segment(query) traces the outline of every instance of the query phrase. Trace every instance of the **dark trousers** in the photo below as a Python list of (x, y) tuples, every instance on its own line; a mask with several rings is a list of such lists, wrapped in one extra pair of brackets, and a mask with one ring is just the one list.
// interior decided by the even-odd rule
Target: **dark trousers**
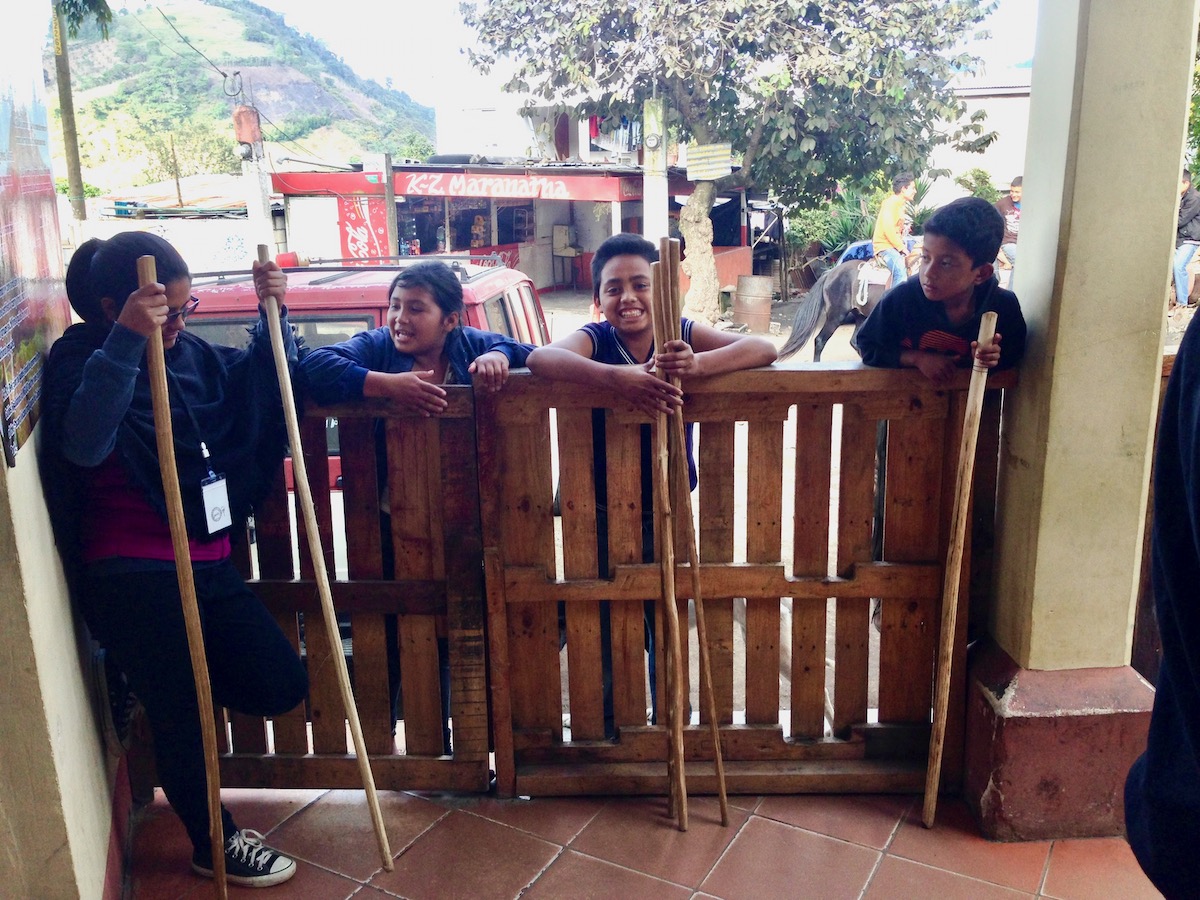
[[(167, 798), (185, 826), (197, 854), (207, 859), (210, 849), (206, 781), (199, 714), (176, 572), (172, 564), (149, 571), (112, 571), (112, 567), (94, 568), (83, 580), (80, 603), (91, 633), (125, 674), (131, 688), (144, 705), (153, 735), (158, 775)], [(290, 710), (305, 698), (308, 683), (305, 669), (288, 640), (229, 560), (193, 569), (213, 697), (219, 705), (254, 716), (274, 716)], [(225, 837), (237, 830), (230, 815), (222, 807)]]

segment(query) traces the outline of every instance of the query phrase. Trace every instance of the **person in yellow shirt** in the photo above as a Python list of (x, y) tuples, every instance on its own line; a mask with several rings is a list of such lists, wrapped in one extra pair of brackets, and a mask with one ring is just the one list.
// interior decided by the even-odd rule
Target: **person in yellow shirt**
[(891, 273), (890, 287), (895, 287), (904, 282), (908, 276), (905, 261), (907, 250), (905, 239), (911, 223), (906, 207), (916, 196), (915, 176), (910, 172), (903, 172), (894, 178), (892, 184), (893, 194), (884, 200), (876, 220), (873, 236), (873, 253), (887, 265)]

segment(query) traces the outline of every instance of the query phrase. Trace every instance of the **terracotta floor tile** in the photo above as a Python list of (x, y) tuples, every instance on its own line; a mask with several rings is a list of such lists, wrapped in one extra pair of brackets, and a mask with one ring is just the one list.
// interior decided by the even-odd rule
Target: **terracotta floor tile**
[(1123, 838), (1056, 840), (1051, 850), (1048, 871), (1042, 890), (1043, 896), (1063, 900), (1107, 900), (1116, 896), (1127, 900), (1155, 900), (1161, 896), (1141, 870), (1131, 849)]
[(727, 801), (729, 807), (738, 809), (753, 813), (765, 798), (760, 795), (742, 795), (728, 794)]
[(888, 855), (883, 861), (875, 874), (865, 895), (865, 900), (928, 900), (933, 897), (939, 900), (1020, 900), (1024, 898), (1033, 898), (1034, 894), (1022, 892)]
[(761, 900), (765, 898), (817, 898), (824, 900), (859, 897), (880, 857), (879, 852), (767, 819), (755, 817), (747, 822), (701, 887), (704, 892), (728, 900)]
[(678, 884), (697, 888), (747, 819), (746, 812), (731, 807), (729, 811), (730, 824), (727, 829), (720, 824), (719, 804), (713, 798), (689, 798), (689, 831), (680, 833), (672, 819), (666, 818), (666, 798), (656, 798), (615, 799), (603, 809), (570, 845), (571, 849)]
[(693, 894), (689, 888), (669, 883), (653, 877), (572, 851), (565, 851), (520, 899), (522, 900), (608, 900), (617, 896), (624, 900), (688, 900)]
[[(286, 883), (269, 889), (244, 887), (232, 885), (228, 886), (228, 897), (232, 900), (264, 900), (263, 890), (272, 891), (267, 896), (281, 900), (344, 900), (357, 895), (363, 885), (358, 882), (305, 862), (297, 861), (297, 874)], [(214, 895), (211, 881), (196, 876), (197, 887), (186, 895), (186, 900), (210, 900)]]
[[(268, 836), (271, 846), (296, 857), (365, 882), (381, 867), (376, 837), (363, 791), (345, 790), (328, 792), (289, 819)], [(378, 798), (393, 858), (446, 813), (444, 809), (422, 798), (404, 792), (380, 791)]]
[(154, 801), (136, 814), (133, 820), (134, 833), (130, 861), (130, 880), (133, 900), (177, 900), (202, 882), (190, 869), (192, 847), (182, 824), (159, 791)]
[(222, 801), (229, 810), (240, 828), (251, 828), (265, 834), (277, 827), (288, 818), (326, 793), (324, 789), (269, 790), (224, 788), (222, 792)]
[(488, 797), (443, 795), (428, 798), (445, 807), (473, 813), (561, 845), (568, 844), (609, 801), (605, 798), (543, 798), (502, 800)]
[(885, 849), (895, 833), (906, 812), (915, 801), (910, 796), (878, 795), (793, 795), (766, 797), (756, 811), (757, 815), (877, 849)]
[(943, 800), (938, 803), (936, 828), (926, 830), (921, 823), (921, 806), (917, 803), (909, 811), (888, 850), (889, 854), (1029, 893), (1036, 893), (1041, 883), (1050, 847), (1050, 842), (1003, 843), (987, 841), (980, 834), (965, 805), (958, 800)]
[(394, 872), (380, 872), (371, 881), (372, 885), (415, 900), (482, 900), (514, 898), (544, 870), (561, 851), (560, 847), (512, 828), (466, 812), (451, 810), (396, 859)]

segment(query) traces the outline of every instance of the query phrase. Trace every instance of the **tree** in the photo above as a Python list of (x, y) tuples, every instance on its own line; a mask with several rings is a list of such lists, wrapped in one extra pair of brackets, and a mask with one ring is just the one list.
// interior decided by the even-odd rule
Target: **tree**
[(685, 0), (669, 3), (620, 0), (566, 0), (550, 5), (524, 0), (478, 0), (461, 5), (466, 23), (476, 31), (482, 50), (468, 55), (485, 72), (503, 56), (516, 66), (507, 88), (558, 104), (577, 106), (582, 114), (621, 113), (640, 119), (640, 104), (655, 93), (666, 98), (680, 139), (702, 144), (730, 142), (741, 168), (719, 182), (699, 182), (681, 215), (681, 230), (687, 242), (692, 287), (686, 301), (691, 313), (714, 319), (718, 304), (715, 262), (703, 234), (717, 189), (753, 186), (774, 191), (786, 202), (819, 195), (876, 171), (919, 167), (936, 146), (950, 141), (966, 149), (981, 149), (993, 136), (983, 134), (980, 115), (964, 122), (965, 104), (955, 98), (950, 83), (955, 74), (973, 72), (978, 60), (955, 49), (995, 6), (991, 0)]
[(74, 217), (77, 221), (86, 219), (85, 192), (82, 176), (66, 37), (63, 33), (64, 27), (73, 37), (87, 20), (94, 19), (106, 38), (108, 25), (112, 19), (112, 12), (105, 0), (58, 0), (53, 6), (53, 19), (56, 73), (63, 130), (64, 148), (68, 173), (68, 195)]

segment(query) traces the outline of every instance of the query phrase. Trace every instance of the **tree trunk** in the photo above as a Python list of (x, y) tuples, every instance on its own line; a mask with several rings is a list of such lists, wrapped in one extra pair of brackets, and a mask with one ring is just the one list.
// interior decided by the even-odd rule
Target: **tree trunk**
[(687, 317), (708, 324), (715, 322), (720, 313), (719, 295), (720, 287), (713, 249), (713, 229), (710, 217), (715, 195), (714, 182), (696, 182), (694, 191), (680, 213), (680, 231), (685, 241), (686, 257), (681, 267), (690, 279), (690, 285), (684, 301), (684, 312)]
[(68, 195), (74, 218), (80, 221), (87, 219), (72, 90), (65, 21), (60, 7), (55, 4), (53, 24), (54, 31), (56, 76), (62, 122), (63, 137), (68, 177)]

